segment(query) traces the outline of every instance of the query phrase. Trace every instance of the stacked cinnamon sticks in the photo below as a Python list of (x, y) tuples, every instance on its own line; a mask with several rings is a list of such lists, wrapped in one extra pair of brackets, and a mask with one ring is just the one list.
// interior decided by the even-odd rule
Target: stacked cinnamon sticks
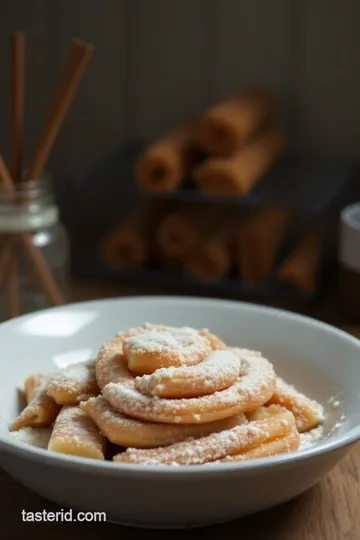
[[(23, 194), (31, 182), (39, 180), (49, 157), (86, 68), (94, 50), (93, 46), (78, 39), (73, 39), (71, 43), (53, 96), (43, 123), (42, 129), (29, 164), (26, 168), (26, 175), (22, 177), (23, 165), (22, 154), (23, 132), (23, 109), (25, 84), (24, 77), (25, 53), (25, 35), (21, 32), (16, 32), (11, 36), (10, 45), (10, 118), (10, 171), (0, 154), (0, 187), (4, 195), (8, 196), (12, 204), (27, 204), (26, 199), (17, 203), (16, 193), (20, 190)], [(0, 280), (5, 296), (5, 318), (16, 317), (20, 313), (19, 274), (19, 263), (22, 252), (27, 256), (35, 277), (38, 281), (49, 304), (53, 306), (62, 304), (64, 300), (60, 289), (42, 252), (33, 242), (31, 234), (28, 230), (14, 234), (4, 235), (1, 240), (0, 251)]]

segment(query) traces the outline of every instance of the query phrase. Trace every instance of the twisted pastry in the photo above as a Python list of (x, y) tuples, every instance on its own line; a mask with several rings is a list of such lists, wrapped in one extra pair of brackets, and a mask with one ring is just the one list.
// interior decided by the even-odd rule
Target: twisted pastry
[(221, 351), (224, 363), (233, 362), (240, 359), (242, 364), (243, 374), (228, 388), (198, 397), (174, 399), (160, 398), (156, 395), (151, 397), (143, 394), (137, 389), (136, 384), (141, 387), (141, 381), (129, 380), (118, 382), (110, 382), (103, 389), (103, 396), (116, 410), (131, 417), (152, 422), (188, 424), (210, 422), (252, 410), (265, 403), (272, 397), (275, 387), (275, 373), (273, 367), (268, 360), (246, 350), (236, 349)]
[(55, 375), (52, 373), (35, 373), (25, 379), (24, 384), (24, 391), (26, 398), (26, 403), (29, 404), (35, 396), (38, 390), (42, 387), (46, 386), (51, 379)]
[[(188, 327), (174, 328), (168, 327), (163, 328), (129, 337), (124, 340), (124, 352), (126, 356), (129, 369), (134, 372), (144, 374), (153, 372), (161, 368), (172, 367), (191, 366), (199, 363), (214, 349), (215, 335), (209, 339), (209, 333), (205, 330), (198, 331)], [(224, 347), (218, 339), (218, 343), (223, 349)]]
[[(212, 350), (225, 349), (225, 344), (218, 338), (206, 330), (193, 330), (186, 327), (178, 329), (161, 325), (152, 325), (147, 323), (142, 326), (133, 328), (120, 333), (100, 348), (95, 365), (95, 371), (98, 384), (101, 390), (110, 382), (117, 382), (134, 379), (129, 370), (142, 373), (151, 373), (162, 367), (180, 366), (182, 362), (196, 364), (205, 358)], [(176, 351), (171, 351), (170, 356), (166, 353), (172, 350), (169, 342), (176, 345)], [(143, 349), (144, 341), (148, 341), (149, 347), (153, 350)], [(134, 339), (144, 333), (144, 340), (140, 339)], [(165, 340), (167, 345), (162, 345)], [(196, 347), (193, 342), (197, 343)]]
[(60, 453), (102, 460), (104, 459), (105, 439), (94, 422), (77, 406), (63, 406), (56, 419), (52, 433), (48, 445), (48, 450)]
[(238, 426), (220, 433), (214, 433), (205, 437), (191, 441), (176, 443), (167, 447), (158, 448), (147, 450), (130, 448), (114, 457), (114, 462), (154, 465), (197, 465), (211, 462), (231, 456), (235, 456), (258, 447), (265, 442), (270, 442), (286, 435), (295, 427), (295, 419), (291, 412), (287, 411), (283, 413), (247, 424)]
[(319, 425), (324, 420), (324, 410), (323, 406), (298, 391), (279, 377), (277, 377), (274, 393), (268, 403), (270, 405), (280, 405), (293, 412), (296, 420), (296, 424), (297, 428), (300, 433), (311, 430)]
[(36, 390), (29, 393), (29, 397), (33, 397), (27, 405), (20, 413), (16, 419), (12, 422), (10, 429), (14, 431), (24, 427), (30, 427), (37, 428), (49, 426), (55, 419), (60, 409), (60, 407), (47, 392), (47, 383), (45, 378), (44, 383), (39, 386)]
[(59, 405), (76, 405), (81, 401), (98, 394), (100, 390), (97, 384), (95, 373), (95, 362), (93, 360), (86, 362), (74, 364), (62, 370), (51, 379), (48, 385), (48, 393)]
[(257, 447), (239, 454), (232, 455), (216, 461), (212, 463), (223, 463), (236, 462), (270, 457), (294, 451), (300, 448), (300, 436), (295, 426), (286, 434), (284, 436), (261, 444)]
[(229, 348), (216, 336), (205, 330), (197, 330), (187, 327), (174, 328), (169, 326), (146, 324), (121, 332), (101, 347), (96, 360), (71, 366), (57, 374), (36, 374), (25, 379), (24, 388), (28, 404), (9, 428), (15, 438), (42, 445), (48, 436), (48, 450), (95, 459), (112, 459), (105, 451), (106, 440), (128, 450), (113, 457), (115, 462), (154, 464), (192, 465), (231, 462), (262, 458), (297, 450), (304, 435), (318, 436), (311, 430), (323, 421), (323, 406), (305, 396), (277, 376), (271, 363), (259, 352), (241, 348)]
[(155, 396), (169, 398), (184, 398), (197, 397), (214, 393), (214, 392), (226, 389), (236, 382), (241, 372), (241, 362), (238, 356), (229, 354), (223, 351), (214, 351), (199, 364), (193, 366), (161, 368), (152, 374), (135, 378), (135, 386), (138, 391), (147, 396)]
[(111, 442), (119, 446), (139, 448), (152, 448), (169, 445), (173, 443), (192, 438), (198, 438), (213, 433), (222, 431), (240, 425), (247, 423), (246, 417), (242, 414), (234, 416), (230, 418), (204, 424), (176, 425), (153, 423), (145, 422), (127, 417), (120, 413), (114, 410), (102, 396), (99, 396), (80, 403), (80, 407), (95, 423), (103, 435)]

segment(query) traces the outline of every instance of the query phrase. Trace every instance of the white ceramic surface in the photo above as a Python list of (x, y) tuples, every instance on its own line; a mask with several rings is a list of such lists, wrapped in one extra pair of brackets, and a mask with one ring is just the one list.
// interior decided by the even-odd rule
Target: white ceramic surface
[[(278, 310), (241, 303), (208, 299), (169, 297), (139, 297), (77, 304), (54, 309), (23, 317), (0, 325), (0, 457), (3, 468), (28, 488), (66, 508), (90, 511), (105, 511), (109, 520), (138, 526), (167, 527), (197, 526), (230, 520), (279, 504), (300, 494), (315, 484), (343, 458), (350, 445), (360, 438), (360, 341), (336, 329), (313, 320)], [(17, 390), (26, 376), (36, 371), (49, 370), (93, 357), (101, 345), (118, 331), (145, 322), (207, 327), (230, 344), (260, 350), (274, 363), (277, 372), (310, 396), (325, 404), (327, 416), (325, 426), (328, 437), (308, 450), (263, 460), (234, 464), (196, 466), (189, 468), (137, 466), (67, 457), (30, 447), (9, 438), (8, 425), (18, 412)], [(333, 395), (341, 402), (336, 409), (326, 403)], [(331, 429), (342, 416), (346, 417), (332, 434)]]

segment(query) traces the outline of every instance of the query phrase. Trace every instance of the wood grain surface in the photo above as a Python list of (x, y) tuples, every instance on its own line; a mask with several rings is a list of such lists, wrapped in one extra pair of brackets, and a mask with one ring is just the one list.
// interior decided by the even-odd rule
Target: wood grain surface
[[(0, 538), (7, 540), (21, 539), (34, 536), (38, 540), (63, 540), (91, 540), (103, 537), (125, 540), (154, 538), (167, 538), (170, 533), (172, 540), (197, 538), (201, 532), (208, 540), (245, 538), (252, 540), (360, 540), (360, 443), (353, 446), (348, 454), (332, 472), (319, 484), (298, 498), (277, 508), (224, 525), (186, 531), (160, 531), (135, 529), (104, 523), (30, 523), (22, 521), (21, 511), (55, 511), (59, 509), (56, 505), (45, 500), (23, 487), (0, 469)], [(145, 291), (127, 290), (89, 283), (81, 283), (74, 286), (74, 300), (80, 300), (134, 294)], [(338, 324), (354, 335), (360, 338), (360, 326), (341, 323), (336, 313), (330, 316), (327, 308), (327, 317), (322, 317), (321, 313), (314, 314), (331, 321), (338, 320)]]

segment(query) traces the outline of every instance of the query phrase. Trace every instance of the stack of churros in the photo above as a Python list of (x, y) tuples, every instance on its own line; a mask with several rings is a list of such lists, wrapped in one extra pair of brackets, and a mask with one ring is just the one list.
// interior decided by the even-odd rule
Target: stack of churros
[(217, 196), (245, 196), (280, 157), (285, 147), (285, 136), (282, 129), (277, 126), (275, 115), (276, 111), (275, 96), (270, 92), (261, 88), (248, 88), (230, 98), (214, 105), (207, 109), (197, 118), (185, 126), (180, 127), (154, 143), (141, 154), (136, 162), (134, 174), (136, 183), (143, 189), (154, 193), (174, 191), (191, 179), (201, 192)]
[[(301, 436), (320, 429), (325, 415), (322, 405), (300, 393), (277, 375), (271, 362), (259, 352), (241, 348), (229, 347), (217, 336), (204, 329), (147, 324), (120, 332), (100, 348), (96, 360), (74, 365), (55, 374), (35, 374), (27, 378), (24, 384), (27, 405), (13, 422), (9, 430), (17, 439), (46, 448), (52, 452), (128, 464), (185, 466), (234, 462), (264, 458), (295, 451), (301, 449)], [(116, 453), (109, 457), (110, 442)]]

